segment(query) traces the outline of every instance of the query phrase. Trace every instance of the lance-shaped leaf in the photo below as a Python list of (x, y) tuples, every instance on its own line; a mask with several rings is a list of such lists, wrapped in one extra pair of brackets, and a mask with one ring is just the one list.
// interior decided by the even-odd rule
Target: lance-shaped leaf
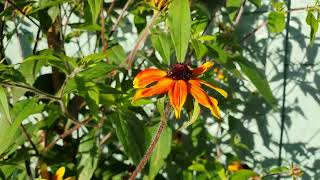
[(185, 62), (185, 58), (188, 48), (189, 41), (191, 34), (191, 17), (190, 12), (189, 1), (187, 0), (173, 0), (169, 8), (169, 15), (168, 20), (172, 38), (176, 52), (177, 61), (181, 63)]

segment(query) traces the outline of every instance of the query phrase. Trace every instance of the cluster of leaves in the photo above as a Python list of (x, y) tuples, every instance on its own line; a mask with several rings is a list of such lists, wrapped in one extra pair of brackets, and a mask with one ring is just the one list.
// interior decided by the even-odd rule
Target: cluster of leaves
[[(75, 176), (79, 179), (116, 179), (127, 178), (142, 158), (159, 125), (166, 98), (161, 99), (157, 110), (153, 100), (140, 100), (131, 104), (132, 97), (135, 91), (132, 86), (133, 77), (142, 69), (153, 66), (162, 69), (167, 69), (171, 64), (185, 62), (195, 65), (208, 60), (216, 62), (215, 71), (211, 71), (202, 78), (228, 90), (230, 98), (218, 101), (225, 116), (222, 123), (213, 122), (210, 113), (204, 111), (200, 113), (199, 104), (187, 105), (181, 121), (175, 121), (171, 113), (168, 119), (168, 126), (164, 131), (152, 154), (148, 166), (141, 172), (144, 179), (164, 178), (175, 179), (244, 179), (275, 174), (286, 174), (295, 176), (291, 168), (279, 168), (267, 170), (256, 168), (244, 169), (234, 172), (228, 171), (228, 165), (235, 161), (243, 162), (252, 156), (244, 135), (239, 132), (249, 132), (236, 116), (247, 112), (238, 107), (245, 106), (247, 98), (264, 99), (259, 106), (267, 110), (277, 109), (277, 104), (263, 72), (243, 56), (241, 45), (236, 34), (237, 24), (233, 20), (241, 17), (240, 10), (246, 1), (236, 0), (227, 2), (199, 0), (190, 2), (186, 0), (172, 0), (171, 4), (162, 9), (161, 14), (152, 27), (148, 27), (148, 18), (156, 13), (149, 2), (139, 1), (131, 3), (128, 10), (123, 13), (135, 17), (131, 20), (123, 17), (118, 25), (116, 18), (126, 1), (117, 1), (107, 2), (100, 0), (77, 1), (65, 0), (41, 0), (37, 2), (23, 0), (9, 1), (1, 1), (2, 10), (0, 14), (2, 29), (1, 43), (10, 41), (19, 30), (19, 26), (23, 23), (37, 27), (26, 30), (38, 35), (23, 48), (33, 48), (35, 52), (30, 52), (22, 61), (5, 57), (5, 46), (1, 46), (0, 87), (0, 176), (5, 179), (23, 179), (27, 177), (39, 177), (39, 167), (44, 163), (51, 167), (52, 172), (64, 165), (67, 169), (66, 175)], [(143, 49), (139, 50), (132, 66), (128, 70), (127, 51), (123, 45), (127, 38), (119, 32), (131, 34), (136, 33), (131, 27), (135, 27), (138, 33), (144, 32), (146, 28), (151, 30), (149, 38), (145, 41)], [(268, 27), (270, 32), (279, 33), (285, 29), (285, 3), (274, 3), (275, 10), (268, 15)], [(312, 13), (318, 9), (308, 9), (307, 23), (312, 27), (311, 35), (313, 40), (318, 28), (318, 21)], [(87, 36), (96, 37), (94, 44), (95, 48), (84, 53), (79, 42)], [(78, 45), (76, 55), (68, 54), (63, 47), (72, 44)], [(259, 0), (249, 0), (250, 5), (258, 7), (262, 4)], [(37, 45), (40, 40), (46, 42), (49, 48), (41, 48)], [(217, 125), (217, 134), (212, 134), (208, 126)], [(253, 91), (246, 86), (247, 81), (254, 86)], [(185, 121), (192, 122), (183, 126), (186, 130), (179, 129)], [(16, 25), (12, 30), (8, 25), (12, 22)], [(218, 14), (228, 14), (221, 18)]]

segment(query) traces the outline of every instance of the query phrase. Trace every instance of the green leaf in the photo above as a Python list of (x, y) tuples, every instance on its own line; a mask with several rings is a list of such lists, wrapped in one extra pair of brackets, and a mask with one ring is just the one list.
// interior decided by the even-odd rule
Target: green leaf
[(197, 39), (193, 39), (191, 40), (192, 44), (192, 45), (195, 51), (197, 60), (201, 60), (204, 56), (205, 55), (207, 54), (208, 50), (206, 46), (198, 40)]
[(220, 63), (223, 64), (227, 63), (228, 59), (228, 55), (224, 50), (223, 48), (219, 47), (220, 46), (213, 44), (209, 44), (211, 45), (207, 45), (209, 54), (211, 58), (213, 58)]
[(82, 79), (83, 78), (77, 77), (75, 79), (77, 87), (76, 88), (81, 96), (84, 97), (85, 100), (93, 116), (98, 117), (99, 109), (99, 97), (100, 93), (99, 89), (96, 85), (96, 83), (91, 82), (87, 82)]
[[(165, 128), (154, 150), (150, 159), (149, 177), (150, 179), (154, 179), (156, 175), (157, 175), (159, 171), (163, 166), (165, 164), (165, 160), (169, 154), (171, 150), (171, 142), (172, 136), (171, 138), (172, 132), (172, 131), (169, 127)], [(149, 129), (150, 134), (153, 134), (152, 138), (153, 137), (157, 131), (159, 124), (156, 125)]]
[(189, 170), (201, 172), (206, 172), (206, 169), (204, 165), (199, 163), (195, 163), (191, 165), (188, 167)]
[(176, 52), (177, 60), (179, 63), (183, 63), (185, 61), (185, 57), (188, 49), (189, 40), (191, 35), (191, 17), (189, 5), (189, 1), (187, 0), (173, 0), (170, 6), (169, 7), (169, 15), (168, 20), (172, 38)]
[(76, 61), (72, 58), (62, 55), (56, 54), (50, 50), (45, 50), (41, 52), (40, 55), (32, 55), (24, 59), (24, 60), (22, 64), (36, 61), (38, 66), (53, 66), (58, 68), (63, 72), (66, 74), (69, 74), (73, 69), (77, 67), (77, 65)]
[(163, 97), (158, 99), (157, 104), (157, 108), (159, 112), (161, 117), (164, 117), (165, 116), (164, 112), (165, 108), (165, 101), (166, 97), (165, 96)]
[(173, 43), (171, 38), (170, 35), (169, 35), (165, 33), (161, 32), (159, 33), (154, 33), (151, 35), (151, 39), (153, 44), (155, 48), (159, 53), (165, 64), (169, 64), (170, 63), (171, 55), (173, 51)]
[(9, 107), (7, 98), (5, 90), (1, 85), (0, 87), (0, 117), (1, 121), (6, 121), (6, 122), (11, 124), (12, 122), (9, 110)]
[(273, 33), (278, 33), (282, 32), (285, 28), (285, 14), (281, 12), (270, 12), (268, 16), (268, 30)]
[(122, 111), (120, 110), (116, 113), (112, 114), (110, 119), (112, 122), (114, 129), (115, 127), (116, 134), (119, 140), (123, 146), (125, 152), (128, 157), (130, 157), (135, 164), (138, 164), (143, 156), (145, 149), (145, 133), (144, 128), (141, 121), (132, 113), (128, 111)]
[(310, 44), (312, 45), (316, 37), (316, 34), (318, 30), (319, 22), (315, 17), (312, 11), (308, 11), (307, 17), (306, 18), (306, 22), (310, 27), (311, 28), (310, 35)]
[(90, 8), (92, 16), (92, 20), (93, 24), (96, 24), (97, 22), (97, 20), (99, 16), (102, 4), (103, 1), (101, 0), (88, 0), (88, 1)]
[(289, 168), (287, 167), (275, 167), (277, 168), (273, 168), (268, 171), (267, 170), (267, 174), (281, 174), (288, 173), (289, 172)]
[(84, 65), (89, 65), (94, 64), (100, 62), (105, 58), (107, 57), (107, 54), (105, 53), (93, 53), (95, 54), (91, 54), (87, 56), (85, 56), (85, 57), (81, 59), (79, 64)]
[(115, 45), (117, 46), (113, 46), (113, 47), (108, 49), (106, 55), (107, 53), (107, 57), (110, 62), (116, 65), (118, 65), (122, 63), (124, 61), (125, 61), (127, 55), (126, 54), (122, 46), (120, 45)]
[(103, 76), (105, 76), (114, 69), (114, 66), (106, 63), (107, 62), (100, 62), (95, 64), (94, 64), (90, 66), (86, 69), (82, 71), (78, 74), (78, 76), (83, 78), (87, 80), (90, 80), (102, 77)]
[(254, 171), (250, 170), (247, 170), (246, 169), (238, 171), (231, 175), (230, 180), (246, 180), (252, 177), (257, 175)]
[(200, 110), (201, 110), (199, 105), (198, 102), (194, 101), (194, 106), (191, 118), (190, 117), (190, 121), (188, 121), (184, 122), (181, 128), (180, 127), (180, 131), (181, 129), (185, 129), (189, 126), (193, 124), (198, 118), (200, 114)]
[(79, 147), (78, 153), (80, 156), (80, 162), (77, 168), (79, 173), (78, 179), (81, 180), (87, 180), (92, 178), (94, 172), (97, 167), (98, 163), (99, 152), (98, 151), (96, 139), (96, 131), (93, 129), (86, 135), (81, 139)]
[(111, 65), (106, 63), (107, 62), (98, 62), (100, 63), (93, 64), (88, 67), (88, 68), (81, 71), (73, 78), (69, 79), (65, 87), (64, 92), (66, 94), (78, 90), (78, 93), (80, 89), (77, 89), (77, 83), (75, 80), (76, 78), (80, 78), (81, 80), (77, 82), (79, 82), (83, 81), (83, 83), (86, 82), (91, 81), (91, 82), (95, 80), (104, 76), (106, 77), (106, 75), (114, 69), (114, 66)]
[(226, 3), (226, 7), (228, 11), (229, 15), (229, 17), (231, 21), (235, 19), (235, 15), (236, 16), (239, 9), (242, 4), (242, 0), (227, 0)]
[(271, 89), (265, 76), (261, 73), (260, 72), (254, 64), (242, 58), (242, 59), (236, 62), (240, 65), (241, 69), (241, 70), (249, 79), (255, 86), (260, 93), (267, 102), (274, 108), (276, 108), (276, 100), (272, 93)]
[(256, 6), (256, 7), (260, 7), (261, 5), (261, 0), (249, 0), (249, 2), (250, 2)]
[(11, 147), (15, 144), (16, 138), (20, 133), (19, 132), (19, 128), (22, 121), (30, 116), (30, 115), (41, 112), (43, 109), (44, 105), (40, 105), (38, 104), (36, 99), (25, 99), (27, 100), (18, 101), (12, 109), (11, 113), (13, 122), (11, 123), (10, 123), (2, 118), (0, 120), (0, 145), (1, 143), (0, 150), (0, 155), (1, 155), (7, 151), (9, 147)]
[(6, 81), (19, 82), (26, 83), (26, 80), (24, 76), (17, 70), (9, 65), (6, 65), (0, 64), (0, 80), (2, 81)]

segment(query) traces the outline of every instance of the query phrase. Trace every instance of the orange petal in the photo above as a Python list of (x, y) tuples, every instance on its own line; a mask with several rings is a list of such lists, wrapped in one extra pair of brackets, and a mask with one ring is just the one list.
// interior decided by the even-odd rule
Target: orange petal
[(214, 64), (213, 62), (207, 62), (198, 67), (192, 70), (193, 75), (198, 76), (202, 74), (208, 70), (208, 68), (212, 67)]
[(208, 96), (206, 92), (201, 88), (200, 84), (200, 80), (190, 80), (188, 81), (191, 95), (194, 97), (197, 102), (206, 107), (210, 109), (213, 115), (214, 116), (219, 119), (220, 119), (220, 110), (218, 106), (218, 102), (215, 98)]
[(187, 83), (183, 80), (179, 80), (174, 83), (174, 85), (170, 89), (168, 95), (169, 93), (170, 102), (174, 109), (176, 118), (179, 119), (180, 117), (181, 110), (186, 100), (188, 92), (187, 85)]
[(158, 69), (153, 69), (149, 68), (151, 69), (146, 69), (137, 74), (137, 76), (135, 77), (133, 82), (134, 88), (144, 88), (150, 84), (154, 82), (158, 81), (162, 78), (166, 76), (167, 74), (166, 72)]
[(161, 78), (163, 79), (159, 80), (157, 84), (148, 88), (140, 89), (138, 90), (133, 98), (133, 101), (135, 101), (142, 98), (150, 97), (154, 95), (162, 94), (168, 92), (172, 85), (173, 85), (174, 82), (175, 81), (170, 78)]
[(205, 85), (213, 89), (218, 92), (223, 96), (226, 98), (228, 97), (228, 95), (226, 91), (211, 84), (204, 81), (200, 81), (200, 83)]
[(63, 180), (63, 176), (65, 172), (65, 167), (60, 167), (56, 172), (52, 179), (55, 180)]

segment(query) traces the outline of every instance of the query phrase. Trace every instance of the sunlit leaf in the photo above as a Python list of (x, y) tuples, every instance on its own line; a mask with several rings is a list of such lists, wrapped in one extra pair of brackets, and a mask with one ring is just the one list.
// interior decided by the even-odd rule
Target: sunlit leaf
[(236, 62), (241, 66), (241, 70), (249, 79), (252, 82), (263, 97), (273, 108), (276, 108), (276, 100), (272, 93), (271, 89), (268, 82), (266, 78), (257, 68), (254, 64), (242, 58), (242, 59)]
[(310, 27), (311, 28), (310, 35), (310, 44), (312, 45), (316, 37), (316, 36), (318, 29), (319, 24), (319, 20), (316, 19), (312, 11), (308, 11), (307, 17), (306, 18), (306, 22)]
[(97, 20), (99, 16), (102, 4), (103, 1), (101, 0), (88, 0), (88, 2), (90, 6), (92, 16), (92, 20), (93, 24), (96, 24), (97, 22)]
[(284, 13), (280, 12), (270, 12), (268, 16), (268, 30), (273, 33), (278, 33), (282, 32), (285, 28), (285, 17)]
[(77, 168), (79, 173), (78, 179), (81, 180), (86, 180), (91, 179), (91, 178), (97, 167), (98, 163), (99, 152), (98, 151), (96, 137), (96, 130), (92, 130), (80, 140), (79, 151), (78, 153), (80, 158), (80, 161)]
[(151, 36), (152, 42), (155, 48), (159, 53), (165, 64), (169, 64), (170, 63), (171, 55), (173, 52), (173, 45), (172, 41), (171, 36), (165, 33), (160, 33), (156, 32), (158, 33), (153, 33)]
[(187, 0), (173, 0), (170, 5), (169, 8), (169, 16), (168, 18), (170, 30), (172, 38), (176, 52), (177, 61), (181, 63), (185, 61), (185, 57), (188, 49), (189, 40), (191, 35), (191, 18), (189, 5), (189, 1)]

